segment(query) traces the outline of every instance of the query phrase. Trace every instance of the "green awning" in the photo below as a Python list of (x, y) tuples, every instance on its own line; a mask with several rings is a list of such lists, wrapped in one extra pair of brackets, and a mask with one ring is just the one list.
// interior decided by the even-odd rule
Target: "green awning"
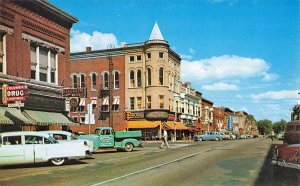
[(32, 121), (31, 121), (24, 116), (21, 112), (21, 111), (15, 108), (4, 107), (0, 107), (0, 124), (10, 125), (15, 124), (32, 124)]
[(24, 113), (24, 115), (34, 123), (34, 125), (76, 125), (79, 123), (76, 123), (66, 116), (61, 113), (50, 112), (38, 111), (29, 110), (25, 110)]

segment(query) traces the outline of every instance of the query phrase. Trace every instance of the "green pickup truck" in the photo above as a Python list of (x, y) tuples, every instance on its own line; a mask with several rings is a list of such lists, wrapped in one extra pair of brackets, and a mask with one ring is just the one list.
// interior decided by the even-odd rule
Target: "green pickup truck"
[(94, 145), (94, 152), (101, 149), (106, 149), (113, 148), (118, 150), (119, 151), (124, 151), (128, 152), (132, 151), (134, 147), (141, 147), (142, 145), (141, 141), (140, 140), (142, 135), (141, 131), (124, 131), (114, 132), (112, 128), (110, 127), (97, 127), (95, 130), (94, 134), (86, 135), (82, 135), (77, 138), (82, 139), (84, 139), (93, 141)]

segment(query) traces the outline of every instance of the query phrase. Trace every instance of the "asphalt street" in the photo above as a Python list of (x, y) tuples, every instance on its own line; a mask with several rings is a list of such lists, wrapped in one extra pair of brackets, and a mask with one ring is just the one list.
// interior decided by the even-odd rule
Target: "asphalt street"
[(245, 139), (243, 140), (217, 141), (199, 142), (182, 142), (170, 143), (170, 149), (159, 149), (159, 142), (145, 142), (143, 147), (129, 153), (123, 152), (116, 152), (115, 150), (103, 151), (95, 154), (90, 158), (81, 160), (71, 161), (67, 164), (59, 167), (51, 166), (44, 163), (33, 165), (6, 166), (0, 168), (0, 185), (94, 185), (121, 185), (119, 186), (130, 185), (156, 186), (163, 185), (300, 185), (300, 171), (288, 168), (276, 167), (270, 164), (272, 148), (274, 144), (283, 142), (278, 140), (273, 142), (269, 139)]

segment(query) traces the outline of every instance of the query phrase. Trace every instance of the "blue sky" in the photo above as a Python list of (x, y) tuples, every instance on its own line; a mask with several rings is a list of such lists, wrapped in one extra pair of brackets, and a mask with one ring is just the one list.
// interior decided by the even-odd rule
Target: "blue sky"
[(165, 0), (78, 0), (71, 1), (66, 0), (49, 0), (55, 5), (78, 18), (79, 22), (74, 25), (71, 32), (71, 51), (84, 51), (86, 46), (90, 46), (94, 49), (106, 49), (109, 43), (119, 47), (121, 42), (134, 43), (148, 40), (155, 21), (157, 21), (163, 36), (169, 43), (172, 49), (182, 56), (181, 75), (182, 81), (190, 81), (195, 89), (203, 93), (203, 97), (213, 101), (215, 106), (221, 106), (228, 107), (236, 111), (243, 110), (255, 116), (257, 120), (264, 119), (269, 119), (275, 122), (281, 119), (290, 120), (291, 107), (300, 99), (300, 73), (300, 4), (298, 0)]

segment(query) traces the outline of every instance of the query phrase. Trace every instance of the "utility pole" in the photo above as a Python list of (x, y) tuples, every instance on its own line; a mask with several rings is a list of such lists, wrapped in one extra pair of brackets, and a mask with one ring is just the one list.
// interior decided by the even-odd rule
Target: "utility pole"
[[(114, 82), (113, 71), (113, 67), (112, 56), (110, 52), (108, 50), (107, 60), (108, 58), (109, 66), (109, 88), (108, 86), (109, 90), (109, 126), (113, 128), (113, 94)], [(114, 46), (113, 44), (109, 44), (107, 49), (109, 50), (114, 48)]]

